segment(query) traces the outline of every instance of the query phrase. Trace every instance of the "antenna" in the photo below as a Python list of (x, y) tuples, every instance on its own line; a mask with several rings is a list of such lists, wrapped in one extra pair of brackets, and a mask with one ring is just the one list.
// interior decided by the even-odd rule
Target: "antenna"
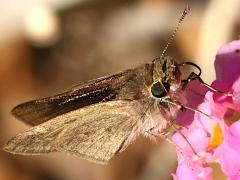
[(175, 28), (175, 29), (170, 37), (168, 42), (163, 51), (160, 57), (156, 58), (157, 59), (162, 59), (164, 56), (168, 48), (172, 42), (181, 24), (185, 17), (189, 14), (190, 10), (190, 9), (189, 5), (187, 5), (184, 10)]

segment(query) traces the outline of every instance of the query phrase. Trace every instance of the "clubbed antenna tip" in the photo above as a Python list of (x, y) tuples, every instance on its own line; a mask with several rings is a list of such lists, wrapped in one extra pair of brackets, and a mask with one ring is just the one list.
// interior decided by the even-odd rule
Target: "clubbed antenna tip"
[(188, 4), (187, 4), (183, 12), (182, 13), (182, 14), (177, 24), (177, 25), (169, 39), (169, 40), (162, 53), (159, 59), (162, 59), (164, 56), (169, 46), (172, 42), (182, 22), (189, 13), (190, 12), (190, 8)]

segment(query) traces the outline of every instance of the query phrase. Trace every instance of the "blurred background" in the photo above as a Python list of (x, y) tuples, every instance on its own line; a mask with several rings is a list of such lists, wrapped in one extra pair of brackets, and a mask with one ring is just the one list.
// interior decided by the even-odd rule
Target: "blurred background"
[[(214, 57), (218, 48), (228, 42), (239, 38), (240, 20), (239, 8), (240, 0), (185, 0), (67, 0), (12, 0), (8, 1), (0, 0), (0, 81), (0, 147), (11, 137), (28, 128), (25, 124), (13, 118), (9, 112), (16, 104), (29, 100), (55, 94), (65, 90), (75, 84), (88, 80), (136, 66), (142, 63), (147, 62), (160, 55), (177, 23), (183, 10), (187, 4), (192, 8), (189, 15), (184, 21), (167, 53), (179, 61), (193, 61), (203, 68), (203, 79), (210, 84), (215, 77), (214, 68)], [(108, 166), (97, 165), (78, 158), (71, 157), (61, 153), (57, 153), (44, 156), (24, 157), (0, 151), (0, 180), (6, 180), (18, 179), (23, 180), (81, 180), (165, 180), (172, 179), (171, 174), (176, 170), (176, 160), (174, 147), (163, 141), (156, 144), (144, 138), (140, 138), (124, 152), (116, 156)], [(215, 175), (215, 179), (226, 179), (218, 171)]]

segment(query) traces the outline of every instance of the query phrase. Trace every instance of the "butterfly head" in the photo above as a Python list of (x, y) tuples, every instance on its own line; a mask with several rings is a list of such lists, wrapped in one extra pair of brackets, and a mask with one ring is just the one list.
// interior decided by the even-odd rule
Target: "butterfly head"
[(170, 91), (175, 91), (179, 89), (181, 85), (181, 73), (177, 63), (175, 62), (173, 58), (169, 57), (165, 57), (162, 59), (158, 59), (154, 60), (153, 65), (153, 83), (151, 86), (151, 93), (153, 97), (158, 98), (162, 98), (168, 95)]

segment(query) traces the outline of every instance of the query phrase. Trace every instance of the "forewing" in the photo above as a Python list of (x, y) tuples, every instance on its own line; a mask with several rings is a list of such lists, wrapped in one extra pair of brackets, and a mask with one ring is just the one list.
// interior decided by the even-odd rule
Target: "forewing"
[(111, 101), (93, 105), (66, 113), (42, 124), (29, 129), (29, 130), (18, 135), (8, 142), (4, 149), (9, 152), (17, 154), (38, 154), (56, 151), (62, 151), (99, 163), (107, 163), (121, 148), (123, 144), (130, 134), (137, 129), (143, 116), (139, 113), (141, 109), (141, 105), (136, 101), (120, 101)]
[(12, 114), (19, 119), (30, 125), (37, 125), (42, 123), (50, 119), (73, 110), (80, 108), (103, 101), (108, 100), (115, 97), (116, 93), (117, 93), (116, 88), (112, 87), (118, 87), (124, 80), (124, 73), (120, 73), (115, 75), (103, 78), (90, 81), (85, 84), (81, 85), (76, 89), (76, 88), (66, 92), (53, 96), (37, 100), (30, 101), (17, 106), (12, 110)]
[(58, 116), (80, 108), (101, 102), (116, 100), (134, 100), (141, 99), (145, 98), (145, 94), (146, 86), (152, 83), (152, 64), (145, 64), (137, 68), (132, 69), (110, 76), (101, 78), (84, 83), (78, 86), (67, 92), (54, 96), (32, 101), (21, 104), (17, 106), (12, 110), (12, 114), (26, 123), (30, 125), (38, 125), (51, 119)]

